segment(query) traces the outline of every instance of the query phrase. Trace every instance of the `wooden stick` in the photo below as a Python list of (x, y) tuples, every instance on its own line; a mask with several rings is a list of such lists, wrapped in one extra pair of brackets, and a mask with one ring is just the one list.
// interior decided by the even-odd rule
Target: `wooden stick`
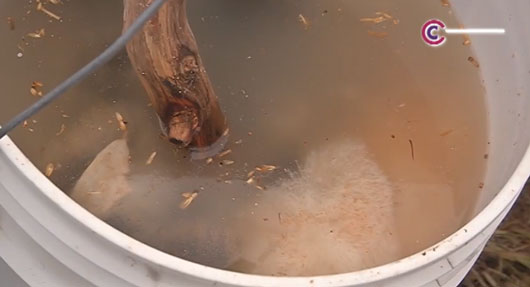
[[(195, 39), (187, 20), (185, 0), (169, 0), (132, 40), (127, 44), (127, 51), (132, 64), (138, 75), (162, 123), (170, 141), (181, 146), (206, 147), (216, 142), (227, 130), (227, 125), (211, 83), (203, 66)], [(124, 0), (124, 29), (126, 29), (149, 4), (152, 0)]]

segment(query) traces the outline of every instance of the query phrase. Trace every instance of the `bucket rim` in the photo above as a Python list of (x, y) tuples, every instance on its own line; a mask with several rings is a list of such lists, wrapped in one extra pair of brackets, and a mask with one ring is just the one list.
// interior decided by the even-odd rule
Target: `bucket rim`
[(516, 197), (530, 174), (530, 144), (526, 149), (525, 153), (512, 175), (498, 194), (476, 215), (469, 222), (452, 234), (430, 247), (402, 259), (372, 268), (352, 272), (330, 275), (299, 277), (280, 277), (246, 274), (214, 268), (192, 262), (170, 255), (141, 242), (110, 226), (87, 211), (69, 197), (38, 170), (8, 136), (0, 140), (0, 151), (12, 162), (19, 172), (32, 181), (35, 186), (45, 194), (48, 199), (55, 203), (56, 207), (68, 214), (79, 224), (95, 232), (125, 252), (129, 252), (150, 263), (193, 277), (211, 281), (239, 286), (291, 286), (303, 284), (312, 284), (320, 286), (352, 286), (379, 282), (400, 275), (408, 273), (448, 256), (480, 234), (484, 230), (497, 218)]

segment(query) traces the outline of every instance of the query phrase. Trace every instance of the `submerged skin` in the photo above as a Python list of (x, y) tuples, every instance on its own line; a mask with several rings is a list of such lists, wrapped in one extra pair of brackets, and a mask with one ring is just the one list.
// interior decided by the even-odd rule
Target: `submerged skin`
[[(253, 266), (243, 267), (243, 271), (266, 275), (308, 276), (349, 272), (378, 265), (395, 260), (398, 255), (399, 245), (394, 228), (394, 214), (393, 187), (369, 155), (363, 144), (354, 142), (345, 142), (327, 146), (310, 154), (301, 168), (299, 174), (271, 189), (264, 194), (265, 200), (261, 202), (257, 216), (244, 223), (244, 230), (251, 230), (251, 236), (246, 236), (240, 246), (240, 258), (250, 262), (255, 262)], [(253, 219), (260, 219), (265, 216), (274, 217), (273, 211), (281, 211), (280, 224), (271, 223), (267, 228), (252, 229), (252, 226), (259, 226)]]
[[(134, 174), (126, 176), (127, 168), (109, 169), (109, 163), (121, 165), (127, 162), (127, 148), (123, 140), (117, 140), (102, 151), (84, 173), (76, 186), (73, 198), (95, 214), (133, 237), (177, 256), (206, 265), (243, 272), (267, 275), (286, 276), (322, 275), (348, 272), (387, 263), (397, 258), (400, 245), (395, 231), (393, 194), (394, 188), (370, 156), (362, 143), (349, 141), (325, 146), (309, 155), (296, 174), (269, 187), (258, 196), (245, 199), (244, 194), (258, 192), (242, 180), (227, 185), (204, 178), (204, 184), (216, 186), (217, 191), (201, 192), (187, 210), (180, 210), (178, 206), (181, 198), (174, 188), (198, 179), (189, 177), (170, 178), (149, 174)], [(96, 197), (89, 192), (95, 189), (102, 191)], [(234, 199), (240, 201), (239, 205), (230, 205)], [(108, 153), (111, 148), (115, 151), (110, 158)]]
[(99, 153), (85, 171), (76, 184), (70, 196), (74, 200), (98, 217), (102, 218), (106, 218), (113, 207), (125, 196), (132, 191), (127, 179), (129, 172), (129, 151), (125, 137), (112, 142)]

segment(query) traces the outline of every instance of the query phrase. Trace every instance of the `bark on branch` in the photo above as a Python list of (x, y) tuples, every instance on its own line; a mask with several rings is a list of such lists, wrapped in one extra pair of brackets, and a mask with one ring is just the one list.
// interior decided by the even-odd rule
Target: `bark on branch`
[[(186, 12), (185, 0), (170, 0), (162, 6), (158, 12), (127, 45), (127, 51), (132, 64), (138, 75), (166, 131), (170, 141), (182, 146), (205, 147), (212, 145), (227, 131), (227, 125), (210, 81), (202, 63), (195, 38), (188, 23)], [(130, 26), (137, 17), (149, 4), (152, 0), (124, 0), (124, 29)]]

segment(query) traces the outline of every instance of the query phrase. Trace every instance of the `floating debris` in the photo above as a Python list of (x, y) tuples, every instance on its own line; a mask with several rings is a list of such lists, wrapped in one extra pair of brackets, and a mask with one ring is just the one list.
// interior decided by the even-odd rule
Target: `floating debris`
[(219, 165), (223, 166), (227, 166), (231, 165), (235, 163), (233, 160), (224, 160), (220, 162)]
[(299, 13), (298, 18), (299, 22), (302, 23), (303, 26), (305, 30), (308, 30), (310, 26), (310, 22), (308, 20), (304, 15), (300, 14)]
[(55, 168), (53, 163), (48, 163), (45, 169), (45, 174), (48, 178), (49, 177), (53, 174)]
[(259, 184), (260, 178), (260, 176), (256, 174), (259, 173), (264, 173), (273, 171), (277, 169), (278, 169), (278, 167), (273, 165), (261, 165), (256, 167), (251, 171), (247, 174), (247, 178), (246, 183), (250, 185), (252, 185), (252, 184), (258, 189), (262, 191), (266, 189), (265, 187)]
[(42, 92), (38, 92), (35, 88), (31, 87), (33, 88), (30, 88), (30, 91), (31, 95), (36, 96), (42, 96)]
[(185, 192), (180, 195), (185, 199), (180, 203), (179, 207), (182, 209), (186, 209), (198, 195), (198, 191), (194, 190), (196, 191), (190, 192)]
[(22, 58), (23, 57), (23, 53), (22, 52), (18, 52), (20, 53), (17, 53), (17, 58)]
[(362, 18), (361, 17), (360, 22), (376, 24), (382, 23), (388, 21), (392, 21), (392, 23), (396, 25), (399, 24), (399, 20), (388, 13), (384, 12), (376, 12), (375, 15), (377, 16), (373, 17), (370, 17)]
[(42, 93), (41, 89), (43, 86), (43, 84), (41, 82), (37, 81), (33, 81), (31, 86), (30, 91), (31, 95), (36, 96), (37, 96), (41, 97), (43, 95), (43, 91)]
[(389, 35), (388, 32), (384, 32), (383, 30), (383, 32), (373, 31), (370, 30), (366, 32), (371, 36), (375, 37), (376, 38), (383, 39), (387, 37)]
[(249, 95), (245, 89), (241, 89), (240, 91), (241, 93), (244, 97), (245, 98), (249, 98)]
[(127, 130), (126, 121), (125, 123), (123, 116), (119, 113), (117, 112), (116, 111), (115, 116), (117, 120), (119, 125), (119, 129), (123, 131), (125, 131)]
[(15, 19), (11, 17), (7, 17), (7, 21), (9, 28), (11, 31), (15, 30)]
[(256, 171), (254, 170), (250, 171), (247, 175), (247, 178), (249, 178), (253, 177)]
[(448, 130), (441, 133), (440, 132), (440, 136), (444, 137), (445, 136), (449, 135), (450, 134), (455, 130), (452, 129), (450, 129)]
[(211, 164), (213, 162), (213, 158), (209, 157), (211, 158), (207, 158), (206, 160), (206, 164)]
[(278, 168), (277, 167), (272, 165), (263, 165), (256, 167), (255, 170), (261, 172), (266, 172), (273, 171)]
[(47, 1), (55, 5), (61, 4), (63, 3), (59, 0), (49, 0)]
[(64, 133), (65, 129), (65, 125), (63, 124), (62, 123), (60, 129), (56, 134), (56, 136), (59, 136)]
[(223, 137), (228, 135), (230, 130), (231, 129), (227, 128), (226, 129), (223, 133), (222, 135)]
[(45, 36), (45, 29), (43, 28), (40, 29), (35, 32), (29, 33), (28, 32), (27, 36), (33, 38), (41, 38)]
[(145, 164), (148, 165), (152, 164), (153, 161), (157, 154), (156, 150), (155, 152), (151, 153), (151, 154), (148, 159), (147, 159)]
[(387, 20), (385, 17), (381, 16), (377, 17), (369, 18), (362, 18), (361, 17), (360, 22), (368, 22), (372, 23), (377, 24), (381, 23)]
[(233, 151), (230, 149), (228, 149), (218, 154), (218, 158), (219, 156), (220, 158), (225, 156), (231, 153)]
[(242, 144), (243, 140), (241, 139), (237, 140), (234, 142), (234, 143), (238, 145), (241, 144)]
[(471, 43), (470, 37), (467, 34), (463, 35), (464, 39), (464, 40), (462, 44), (465, 46), (469, 46)]
[(412, 139), (409, 139), (410, 148), (411, 150), (411, 155), (413, 161), (415, 158), (415, 154), (414, 145)]
[(255, 182), (254, 177), (250, 177), (246, 182), (247, 184), (251, 184)]
[(469, 56), (467, 60), (477, 68), (481, 67), (480, 66), (479, 62), (473, 57), (471, 56)]
[(54, 20), (60, 21), (61, 19), (61, 17), (50, 11), (46, 9), (42, 3), (43, 2), (37, 1), (37, 11), (41, 11), (50, 17), (56, 19)]
[(449, 0), (441, 0), (441, 3), (443, 7), (449, 7), (451, 6)]

